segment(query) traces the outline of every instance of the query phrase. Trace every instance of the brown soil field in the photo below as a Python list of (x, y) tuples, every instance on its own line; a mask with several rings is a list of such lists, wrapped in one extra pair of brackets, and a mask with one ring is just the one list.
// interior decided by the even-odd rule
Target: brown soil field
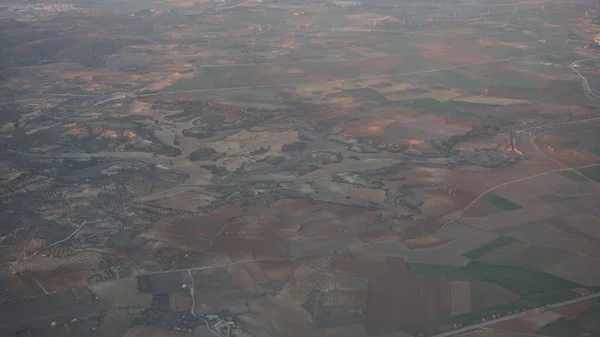
[[(563, 219), (558, 218), (552, 220), (548, 222), (548, 225), (570, 235), (572, 235), (580, 238), (583, 240), (587, 240), (590, 238), (588, 234), (576, 228)], [(573, 221), (572, 217), (569, 217), (571, 223)], [(573, 216), (576, 217), (578, 216)]]
[(567, 223), (578, 232), (582, 232), (583, 235), (588, 236), (597, 240), (600, 240), (600, 219), (590, 214), (579, 214), (571, 216), (566, 219)]
[(524, 318), (518, 318), (511, 320), (490, 325), (488, 327), (492, 329), (498, 330), (515, 332), (527, 334), (529, 336), (536, 333), (538, 329), (534, 323), (529, 321)]
[(461, 51), (456, 50), (454, 51), (450, 51), (435, 53), (428, 53), (421, 55), (423, 57), (434, 60), (439, 62), (455, 64), (466, 64), (482, 62), (488, 62), (493, 60), (497, 58), (490, 55), (480, 54), (475, 53), (477, 52)]
[(495, 284), (483, 282), (471, 282), (471, 286), (472, 310), (474, 311), (481, 310), (503, 304), (513, 302), (519, 299), (519, 295), (515, 294), (510, 291)]
[(98, 306), (103, 308), (114, 307), (150, 307), (152, 300), (152, 294), (142, 293), (137, 292), (138, 283), (136, 278), (131, 277), (129, 278), (110, 280), (90, 285), (90, 289), (98, 298)]
[(146, 198), (142, 197), (137, 200), (140, 201), (146, 201), (150, 204), (159, 207), (173, 209), (178, 209), (190, 212), (196, 212), (201, 207), (207, 206), (214, 198), (213, 196), (206, 195), (204, 189), (184, 186), (179, 187), (181, 188), (176, 188), (165, 193), (154, 195), (150, 195)]
[[(366, 323), (367, 331), (371, 334), (387, 333), (399, 330), (414, 334), (428, 331), (439, 318), (450, 315), (452, 307), (450, 282), (437, 279), (427, 279), (420, 276), (407, 274), (402, 260), (398, 259), (397, 263), (390, 261), (389, 270), (383, 274), (373, 276), (370, 280), (369, 298), (367, 310)], [(428, 289), (422, 293), (416, 291), (416, 289)], [(398, 287), (397, 284), (403, 284), (403, 287)]]
[(225, 253), (234, 261), (241, 261), (253, 259), (283, 259), (287, 258), (287, 252), (284, 241), (281, 237), (273, 236), (266, 236), (259, 238), (246, 238), (235, 235), (231, 235), (223, 233), (213, 241), (210, 251), (213, 252)]
[(217, 208), (213, 210), (208, 213), (202, 215), (202, 218), (208, 221), (216, 221), (225, 223), (225, 222), (233, 217), (242, 213), (241, 207), (237, 204), (229, 204)]
[(286, 336), (291, 337), (300, 337), (315, 336), (316, 332), (311, 323), (312, 321), (310, 314), (298, 305), (286, 300), (270, 297), (264, 297), (259, 299), (250, 301), (247, 303), (250, 313), (241, 315), (239, 319), (244, 330), (253, 336), (274, 337)]
[(287, 236), (292, 235), (300, 229), (300, 226), (288, 222), (281, 216), (274, 213), (262, 212), (260, 213), (249, 213), (236, 216), (228, 220), (225, 226), (221, 231), (222, 234), (233, 235), (243, 237), (248, 239), (264, 237), (265, 236)]
[(568, 319), (574, 319), (580, 315), (584, 312), (589, 308), (594, 306), (598, 304), (597, 300), (591, 299), (589, 300), (572, 304), (554, 309), (552, 310)]
[(426, 216), (439, 217), (443, 216), (445, 214), (450, 213), (458, 209), (459, 209), (452, 199), (454, 199), (452, 195), (445, 191), (435, 191), (427, 193), (430, 198), (425, 201), (420, 207), (421, 212)]
[(548, 218), (553, 216), (552, 209), (547, 206), (537, 206), (539, 207), (526, 208), (518, 210), (507, 212), (496, 213), (488, 216), (476, 218), (469, 218), (463, 217), (463, 220), (470, 225), (485, 230), (497, 230), (509, 227), (517, 227), (522, 224)]
[(91, 277), (95, 275), (100, 275), (104, 274), (103, 266), (105, 262), (104, 258), (104, 254), (93, 251), (87, 251), (83, 250), (64, 257), (53, 257), (38, 255), (29, 257), (29, 258), (11, 266), (11, 270), (34, 278), (40, 281), (48, 291), (56, 291), (67, 290), (73, 288), (87, 286)]
[(336, 226), (329, 221), (331, 220), (319, 220), (303, 224), (301, 229), (299, 230), (298, 235), (304, 237), (323, 237), (327, 236), (332, 237), (339, 236), (343, 235), (338, 226)]
[(420, 237), (428, 234), (433, 233), (442, 228), (443, 228), (446, 222), (438, 218), (432, 217), (427, 217), (416, 221), (416, 226), (405, 229), (401, 234), (404, 238), (408, 239), (412, 239)]
[[(463, 218), (477, 218), (503, 212), (502, 210), (486, 202), (479, 202), (479, 201), (471, 207), (463, 214)], [(477, 196), (477, 195), (461, 189), (454, 189), (452, 192), (452, 199), (457, 209), (461, 209), (469, 205)]]
[(229, 274), (230, 280), (232, 285), (237, 286), (245, 286), (255, 284), (259, 284), (268, 282), (268, 279), (260, 266), (257, 262), (251, 262), (238, 265), (228, 267)]
[(160, 241), (162, 245), (169, 247), (185, 250), (202, 252), (208, 249), (211, 240), (218, 236), (219, 230), (218, 228), (210, 228), (197, 226), (193, 227), (187, 225), (183, 223), (163, 223), (165, 222), (152, 224), (149, 229), (142, 233), (142, 235), (145, 239)]
[(541, 328), (562, 317), (561, 316), (561, 315), (552, 311), (547, 311), (539, 314), (530, 315), (525, 317), (524, 320), (525, 320), (532, 323), (536, 328), (536, 330)]
[(354, 207), (348, 207), (339, 205), (327, 204), (313, 204), (301, 199), (279, 199), (271, 204), (272, 207), (284, 207), (289, 209), (293, 211), (295, 215), (299, 216), (310, 213), (322, 211), (329, 212), (341, 217), (358, 214), (364, 212), (365, 210), (360, 208)]
[(282, 281), (291, 279), (294, 275), (294, 271), (301, 265), (298, 261), (286, 260), (280, 261), (259, 261), (258, 263), (267, 277), (273, 281)]
[(443, 244), (449, 240), (447, 238), (436, 235), (429, 235), (423, 237), (412, 239), (406, 240), (405, 243), (408, 247), (412, 249), (425, 248), (429, 248), (438, 246)]
[(400, 240), (401, 236), (396, 232), (392, 230), (388, 229), (381, 229), (379, 230), (374, 230), (363, 233), (360, 235), (360, 239), (364, 242), (368, 243), (383, 242), (383, 241), (387, 242), (392, 241), (392, 242)]
[(192, 307), (192, 299), (189, 293), (185, 292), (176, 292), (169, 294), (169, 306), (171, 311), (178, 312), (189, 312)]
[(350, 68), (357, 69), (367, 72), (371, 70), (379, 70), (394, 69), (399, 67), (403, 65), (405, 61), (414, 56), (387, 56), (375, 59), (361, 60), (350, 61), (344, 64), (346, 66)]
[(382, 135), (390, 124), (397, 122), (391, 119), (380, 119), (378, 120), (363, 120), (346, 124), (346, 131), (344, 132), (344, 136), (353, 138), (369, 136), (375, 136)]
[(568, 259), (562, 261), (546, 269), (545, 272), (562, 277), (569, 280), (579, 283), (585, 286), (596, 286), (600, 285), (600, 268), (597, 267), (600, 265), (600, 259), (576, 255)]
[[(452, 289), (450, 281), (428, 278), (419, 275), (407, 273), (403, 258), (389, 258), (385, 261), (368, 261), (334, 260), (333, 269), (347, 275), (351, 275), (369, 279), (369, 287), (365, 323), (369, 335), (389, 333), (396, 331), (403, 331), (413, 334), (425, 332), (432, 328), (440, 317), (450, 316), (452, 309)], [(398, 284), (404, 285), (400, 288)]]
[(471, 284), (465, 281), (451, 281), (451, 314), (452, 316), (461, 314), (472, 311), (471, 305), (472, 301)]
[(570, 247), (569, 251), (587, 256), (598, 259), (600, 259), (600, 247), (595, 243), (587, 242), (583, 242), (577, 244)]

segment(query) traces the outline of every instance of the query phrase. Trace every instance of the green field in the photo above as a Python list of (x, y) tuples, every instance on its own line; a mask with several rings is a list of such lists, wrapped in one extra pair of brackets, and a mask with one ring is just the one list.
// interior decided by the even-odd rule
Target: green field
[(586, 176), (587, 177), (597, 182), (600, 182), (600, 166), (595, 166), (593, 167), (586, 168), (582, 169), (579, 169), (578, 172), (580, 172)]
[(487, 193), (481, 198), (494, 206), (507, 211), (517, 210), (522, 208), (523, 207), (503, 197), (493, 193)]
[(507, 256), (512, 256), (517, 254), (529, 246), (529, 244), (521, 241), (516, 240), (514, 241), (487, 253), (483, 256), (477, 259), (478, 260), (484, 262), (498, 264), (503, 264), (496, 262), (506, 259)]
[(483, 245), (463, 254), (466, 257), (472, 259), (476, 259), (480, 258), (489, 253), (503, 247), (518, 240), (510, 237), (502, 236), (488, 243)]
[(479, 112), (495, 106), (496, 105), (466, 102), (452, 101), (441, 102), (430, 98), (426, 98), (422, 99), (418, 99), (395, 101), (395, 105), (414, 110), (432, 113), (442, 116), (465, 117), (477, 117)]
[(522, 296), (518, 301), (478, 311), (471, 312), (443, 319), (442, 324), (471, 324), (475, 321), (482, 318), (490, 319), (493, 314), (500, 313), (505, 314), (509, 311), (524, 308), (528, 309), (541, 307), (547, 304), (555, 303), (566, 300), (574, 296), (572, 289), (581, 287), (581, 285), (559, 277), (542, 272), (513, 266), (504, 266), (474, 261), (463, 267), (448, 266), (418, 263), (408, 263), (407, 265), (410, 271), (416, 273), (432, 277), (466, 281), (475, 281), (493, 283)]
[(409, 263), (408, 267), (413, 272), (433, 277), (438, 277), (447, 278), (455, 280), (487, 282), (496, 284), (520, 295), (525, 296), (581, 287), (581, 285), (553, 275), (538, 271), (531, 270), (514, 266), (508, 266), (493, 264), (477, 261), (473, 261), (463, 267), (446, 266), (420, 263)]
[(504, 249), (510, 246), (503, 247), (489, 255), (487, 255), (481, 260), (490, 263), (515, 266), (535, 270), (543, 270), (573, 255), (572, 253), (565, 251), (556, 248), (538, 245), (523, 245), (517, 249)]

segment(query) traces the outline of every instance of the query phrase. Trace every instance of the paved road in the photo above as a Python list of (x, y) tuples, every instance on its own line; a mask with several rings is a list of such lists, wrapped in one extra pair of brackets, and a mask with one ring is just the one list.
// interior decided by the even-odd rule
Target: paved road
[[(541, 307), (520, 313), (509, 315), (495, 319), (473, 325), (450, 331), (438, 334), (430, 337), (447, 337), (456, 335), (481, 328), (498, 323), (518, 318), (523, 316), (536, 314), (536, 312), (544, 310), (544, 307)], [(591, 295), (584, 296), (561, 302), (550, 305), (551, 308), (557, 308), (584, 301), (591, 299), (600, 297), (600, 293), (590, 294)]]

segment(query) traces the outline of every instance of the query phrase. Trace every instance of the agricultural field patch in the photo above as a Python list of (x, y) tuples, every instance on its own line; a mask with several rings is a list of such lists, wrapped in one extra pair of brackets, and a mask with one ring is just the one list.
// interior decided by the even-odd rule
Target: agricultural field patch
[(435, 115), (470, 118), (478, 116), (478, 112), (480, 112), (495, 106), (496, 105), (454, 101), (449, 101), (443, 102), (433, 99), (425, 98), (427, 99), (418, 99), (395, 101), (396, 106), (402, 107), (418, 111), (434, 113)]
[(587, 177), (597, 182), (600, 182), (600, 166), (596, 166), (592, 167), (580, 169), (576, 170), (581, 173)]
[(499, 208), (504, 210), (509, 211), (517, 210), (522, 208), (523, 207), (499, 195), (492, 193), (486, 193), (482, 198), (482, 199), (495, 206)]
[(471, 294), (471, 307), (472, 311), (477, 311), (517, 301), (520, 297), (516, 294), (495, 284), (484, 282), (470, 282)]
[(343, 96), (352, 97), (359, 100), (371, 102), (380, 105), (393, 105), (394, 101), (388, 99), (377, 91), (371, 88), (360, 88), (356, 89), (342, 90)]
[(487, 256), (483, 259), (487, 262), (504, 265), (509, 265), (521, 267), (534, 270), (543, 270), (553, 265), (571, 257), (572, 253), (555, 248), (539, 245), (529, 245), (521, 249), (504, 252), (501, 248), (494, 257), (489, 257)]
[(561, 318), (551, 323), (540, 329), (537, 333), (547, 336), (556, 337), (580, 337), (597, 335), (600, 331), (600, 322), (597, 317), (600, 317), (600, 304), (596, 304), (586, 310), (580, 315), (573, 319)]
[(426, 75), (428, 77), (430, 77), (432, 82), (447, 88), (453, 88), (472, 94), (482, 94), (487, 84), (485, 80), (476, 78), (465, 72), (464, 69), (449, 69)]
[(390, 54), (413, 53), (424, 51), (425, 50), (417, 45), (419, 44), (437, 44), (437, 37), (429, 35), (413, 34), (384, 34), (378, 36), (378, 41), (374, 49), (380, 51)]
[(579, 182), (583, 182), (588, 181), (590, 180), (580, 174), (577, 173), (572, 171), (561, 171), (560, 174), (570, 179)]
[(446, 266), (418, 263), (408, 263), (410, 271), (432, 277), (438, 277), (458, 280), (488, 282), (493, 283), (516, 293), (522, 296), (529, 296), (576, 288), (580, 286), (578, 283), (550, 274), (514, 266), (504, 266), (486, 263), (485, 262), (473, 261), (463, 267)]
[(573, 255), (571, 257), (553, 265), (546, 269), (546, 272), (568, 280), (582, 284), (582, 285), (591, 287), (596, 286), (600, 286), (600, 268), (598, 268), (600, 261), (600, 259), (578, 255)]
[(484, 256), (489, 253), (499, 249), (516, 241), (516, 239), (510, 237), (502, 236), (482, 246), (476, 248), (464, 254), (463, 255), (471, 259), (478, 259)]

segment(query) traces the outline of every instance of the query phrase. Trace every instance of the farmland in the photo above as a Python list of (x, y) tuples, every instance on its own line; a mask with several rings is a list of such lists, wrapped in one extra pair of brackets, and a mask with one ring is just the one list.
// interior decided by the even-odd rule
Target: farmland
[[(101, 0), (35, 4), (10, 1), (0, 7), (0, 106), (0, 302), (0, 336), (134, 337), (138, 336), (303, 337), (433, 336), (510, 314), (513, 319), (460, 335), (493, 337), (554, 336), (593, 336), (599, 332), (597, 299), (579, 298), (600, 290), (600, 137), (600, 63), (597, 59), (600, 11), (594, 1), (361, 1), (275, 1)], [(582, 301), (564, 306), (546, 307), (572, 298)]]
[(482, 246), (463, 254), (467, 257), (471, 259), (477, 259), (487, 254), (505, 246), (515, 242), (515, 239), (508, 237), (500, 237), (495, 240)]

